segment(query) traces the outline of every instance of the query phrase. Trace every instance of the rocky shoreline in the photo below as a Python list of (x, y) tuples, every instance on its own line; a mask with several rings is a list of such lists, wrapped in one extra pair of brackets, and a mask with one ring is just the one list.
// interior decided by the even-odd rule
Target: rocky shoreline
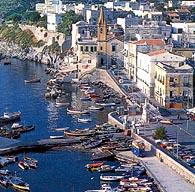
[(63, 61), (57, 54), (53, 53), (43, 52), (35, 48), (31, 47), (23, 49), (19, 46), (17, 44), (5, 42), (6, 41), (0, 41), (0, 60), (5, 58), (6, 57), (17, 58), (21, 60), (25, 60), (34, 61), (39, 63), (48, 65), (53, 66), (60, 65), (64, 62)]

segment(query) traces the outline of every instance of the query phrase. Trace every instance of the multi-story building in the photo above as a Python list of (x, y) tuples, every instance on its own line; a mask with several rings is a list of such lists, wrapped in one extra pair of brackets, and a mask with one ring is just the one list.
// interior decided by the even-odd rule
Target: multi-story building
[(169, 62), (159, 62), (154, 66), (155, 76), (155, 91), (155, 99), (163, 106), (167, 108), (175, 108), (179, 109), (184, 108), (188, 108), (193, 106), (193, 68), (189, 65), (178, 62), (173, 65)]
[(37, 11), (42, 14), (47, 16), (47, 27), (48, 31), (56, 32), (57, 30), (58, 25), (61, 21), (61, 15), (63, 8), (62, 1), (58, 0), (45, 0), (45, 3), (40, 3), (36, 4), (36, 11)]
[(123, 55), (120, 53), (123, 49), (124, 42), (123, 39), (123, 31), (121, 27), (117, 25), (107, 25), (106, 19), (105, 18), (104, 11), (103, 7), (101, 7), (98, 21), (97, 26), (91, 25), (85, 22), (81, 21), (75, 24), (73, 24), (72, 31), (72, 46), (77, 55), (77, 60), (79, 64), (80, 65), (84, 65), (89, 67), (89, 68), (97, 66), (101, 66), (103, 65), (108, 67), (111, 64), (115, 64), (122, 65), (123, 61)]
[(125, 41), (124, 46), (124, 66), (128, 73), (129, 78), (137, 82), (137, 56), (138, 52), (143, 53), (149, 53), (147, 52), (163, 49), (165, 49), (166, 45), (164, 40), (162, 39), (142, 39), (144, 40), (136, 41), (132, 41), (134, 42), (129, 41)]
[(154, 98), (155, 94), (155, 90), (154, 92), (155, 86), (155, 65), (160, 62), (165, 63), (169, 63), (170, 66), (177, 66), (179, 62), (179, 65), (184, 65), (186, 58), (181, 56), (175, 55), (165, 50), (159, 50), (155, 51), (152, 51), (148, 53), (144, 53), (138, 52), (137, 57), (137, 72), (136, 70), (137, 85), (147, 97)]
[(125, 35), (125, 39), (130, 39), (128, 40), (135, 39), (139, 40), (142, 39), (166, 39), (170, 38), (172, 30), (171, 26), (166, 24), (166, 22), (164, 21), (156, 21), (148, 20), (150, 21), (143, 20), (141, 23), (138, 19), (138, 22), (140, 23), (136, 24), (137, 23), (129, 25), (126, 23), (127, 25), (124, 25), (124, 22), (129, 19), (118, 19), (118, 24), (120, 24), (123, 28), (124, 26)]

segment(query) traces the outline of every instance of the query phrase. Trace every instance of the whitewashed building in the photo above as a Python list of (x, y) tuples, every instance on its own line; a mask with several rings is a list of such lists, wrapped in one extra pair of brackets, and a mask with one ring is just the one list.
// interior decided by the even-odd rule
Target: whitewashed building
[(172, 54), (165, 50), (158, 50), (156, 51), (152, 51), (148, 53), (144, 53), (138, 52), (137, 57), (137, 85), (142, 91), (145, 94), (149, 97), (153, 98), (154, 97), (155, 79), (155, 66), (158, 62), (169, 63), (170, 66), (175, 66), (179, 64), (177, 63), (181, 63), (183, 65), (186, 59), (185, 57), (180, 56)]

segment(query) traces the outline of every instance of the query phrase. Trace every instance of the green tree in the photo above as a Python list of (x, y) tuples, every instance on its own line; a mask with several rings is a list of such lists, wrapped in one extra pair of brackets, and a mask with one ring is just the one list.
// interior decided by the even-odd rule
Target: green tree
[(156, 129), (154, 134), (153, 137), (154, 139), (158, 139), (162, 140), (167, 138), (167, 132), (165, 128), (164, 127), (160, 127)]
[(65, 13), (62, 16), (62, 22), (58, 27), (58, 31), (63, 33), (67, 35), (69, 35), (71, 33), (72, 25), (73, 24), (81, 20), (83, 20), (83, 17), (80, 15), (75, 14), (75, 12), (73, 11), (69, 11)]
[(27, 22), (31, 22), (34, 23), (39, 21), (40, 19), (40, 14), (38, 12), (34, 11), (26, 11), (28, 12), (24, 13), (24, 18)]

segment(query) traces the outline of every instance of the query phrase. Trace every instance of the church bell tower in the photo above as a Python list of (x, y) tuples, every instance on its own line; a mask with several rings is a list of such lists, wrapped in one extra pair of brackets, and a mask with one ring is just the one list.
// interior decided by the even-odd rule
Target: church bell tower
[(104, 8), (102, 6), (100, 9), (100, 12), (97, 25), (97, 43), (98, 59), (97, 57), (98, 61), (98, 66), (106, 65), (107, 63), (107, 26), (104, 12)]

